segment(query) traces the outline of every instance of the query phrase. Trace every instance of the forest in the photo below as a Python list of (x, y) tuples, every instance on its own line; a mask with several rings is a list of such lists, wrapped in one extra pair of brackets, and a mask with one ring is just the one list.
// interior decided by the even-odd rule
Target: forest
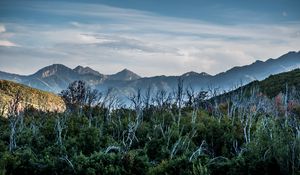
[[(221, 95), (214, 90), (198, 91), (184, 84), (183, 80), (178, 80), (177, 88), (170, 92), (163, 90), (154, 91), (150, 88), (143, 90), (139, 90), (127, 97), (131, 107), (127, 107), (109, 90), (105, 92), (100, 92), (87, 86), (84, 81), (75, 81), (65, 90), (60, 93), (67, 107), (66, 112), (45, 112), (28, 106), (23, 110), (19, 110), (18, 105), (22, 99), (22, 93), (17, 93), (10, 104), (7, 116), (0, 117), (0, 174), (73, 174), (106, 175), (124, 174), (171, 175), (177, 174), (206, 175), (224, 175), (263, 174), (267, 175), (286, 174), (296, 175), (300, 173), (300, 93), (297, 88), (298, 84), (277, 82), (282, 84), (276, 90), (270, 81), (262, 82), (263, 87), (254, 82), (249, 86), (242, 87), (225, 95)], [(269, 87), (273, 87), (271, 93), (267, 93)]]

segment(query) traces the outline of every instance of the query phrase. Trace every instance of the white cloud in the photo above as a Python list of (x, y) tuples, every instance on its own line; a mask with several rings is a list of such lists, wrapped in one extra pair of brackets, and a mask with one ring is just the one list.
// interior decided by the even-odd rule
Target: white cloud
[(12, 35), (6, 32), (6, 29), (4, 25), (0, 24), (0, 46), (10, 47), (15, 46), (17, 46), (17, 44), (13, 43), (14, 42), (8, 40)]
[(0, 40), (0, 46), (4, 46), (8, 47), (17, 46), (15, 43), (5, 40)]
[(0, 33), (2, 33), (6, 31), (5, 26), (0, 24)]

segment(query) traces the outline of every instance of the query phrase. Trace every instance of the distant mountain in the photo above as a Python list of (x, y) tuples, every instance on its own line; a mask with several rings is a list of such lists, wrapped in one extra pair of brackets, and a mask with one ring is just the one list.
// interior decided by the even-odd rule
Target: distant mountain
[(0, 73), (0, 79), (9, 80), (27, 85), (36, 88), (57, 93), (64, 89), (73, 81), (78, 80), (85, 80), (89, 85), (102, 91), (111, 88), (115, 89), (116, 91), (128, 94), (137, 90), (138, 89), (145, 89), (149, 87), (153, 89), (154, 91), (163, 89), (170, 92), (176, 88), (178, 79), (183, 79), (185, 87), (191, 87), (196, 90), (205, 89), (209, 87), (213, 88), (217, 87), (222, 90), (227, 90), (236, 88), (255, 80), (261, 80), (273, 74), (284, 72), (300, 67), (300, 52), (290, 52), (283, 55), (276, 59), (270, 59), (266, 61), (257, 61), (249, 65), (239, 67), (235, 67), (225, 72), (223, 72), (213, 76), (206, 73), (188, 72), (178, 76), (166, 76), (142, 77), (127, 69), (125, 69), (115, 74), (109, 75), (105, 75), (98, 72), (89, 67), (78, 66), (74, 69), (72, 69), (60, 64), (51, 65), (41, 69), (32, 75), (26, 76), (1, 72)]
[(103, 75), (99, 74), (100, 75), (82, 73), (82, 72), (78, 73), (78, 72), (72, 69), (60, 64), (54, 64), (49, 66), (48, 66), (41, 69), (35, 73), (31, 75), (20, 78), (16, 81), (14, 80), (16, 79), (7, 79), (5, 80), (10, 80), (30, 86), (36, 88), (47, 91), (54, 92), (59, 92), (63, 89), (64, 89), (72, 82), (76, 80), (82, 80), (86, 81), (91, 85), (100, 83), (103, 79)]
[(127, 69), (125, 69), (115, 74), (110, 75), (109, 74), (108, 79), (113, 80), (129, 81), (134, 80), (140, 79), (141, 77), (133, 72)]
[(19, 82), (26, 78), (26, 76), (22, 76), (17, 74), (13, 74), (0, 71), (0, 79), (7, 80), (11, 80), (17, 82)]
[(20, 84), (5, 80), (0, 80), (0, 107), (1, 111), (0, 112), (5, 114), (7, 113), (9, 104), (16, 95), (18, 91), (19, 92), (21, 96), (21, 100), (19, 109), (23, 110), (26, 106), (30, 106), (36, 109), (38, 109), (44, 111), (52, 111), (63, 112), (65, 109), (65, 104), (61, 97), (58, 96), (52, 93), (36, 89)]
[(89, 75), (87, 74), (98, 76), (103, 76), (103, 75), (99, 73), (100, 72), (94, 70), (89, 67), (86, 67), (78, 66), (74, 69), (73, 69), (75, 72), (81, 75)]
[(178, 79), (180, 78), (184, 80), (184, 87), (191, 87), (195, 90), (205, 89), (210, 88), (219, 88), (219, 90), (227, 90), (234, 89), (242, 85), (244, 85), (255, 80), (261, 80), (266, 78), (271, 75), (292, 70), (296, 68), (300, 68), (300, 52), (290, 52), (283, 55), (277, 59), (270, 59), (266, 61), (257, 61), (252, 64), (239, 67), (235, 67), (225, 72), (223, 72), (213, 76), (206, 73), (188, 72), (180, 76), (158, 76), (146, 78), (141, 78), (137, 80), (128, 82), (122, 89), (130, 90), (139, 88), (144, 89), (151, 86), (153, 90), (164, 89), (170, 91), (176, 88)]
[(283, 55), (276, 59), (269, 59), (265, 62), (261, 61), (257, 61), (249, 65), (239, 67), (235, 67), (225, 72), (215, 75), (211, 82), (212, 85), (219, 85), (224, 88), (226, 89), (239, 85), (239, 87), (241, 83), (245, 84), (255, 80), (260, 80), (264, 79), (270, 75), (288, 71), (295, 69), (300, 67), (300, 52), (290, 52), (288, 53)]

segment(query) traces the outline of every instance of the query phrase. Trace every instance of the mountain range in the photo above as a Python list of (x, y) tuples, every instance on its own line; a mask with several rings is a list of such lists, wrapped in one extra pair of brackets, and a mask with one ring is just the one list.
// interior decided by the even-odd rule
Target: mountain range
[(183, 80), (185, 87), (190, 86), (196, 90), (205, 89), (209, 87), (225, 90), (233, 89), (237, 87), (255, 80), (262, 80), (273, 74), (284, 72), (300, 67), (300, 51), (298, 52), (289, 52), (276, 59), (269, 59), (266, 61), (257, 61), (249, 65), (234, 67), (225, 72), (214, 75), (210, 75), (206, 73), (188, 72), (178, 76), (166, 76), (142, 77), (127, 69), (125, 69), (115, 74), (107, 75), (101, 73), (89, 67), (78, 66), (73, 69), (61, 64), (55, 64), (42, 68), (35, 73), (27, 76), (4, 72), (0, 71), (0, 79), (13, 81), (19, 83), (35, 88), (51, 92), (58, 93), (64, 89), (72, 82), (76, 80), (84, 80), (89, 85), (101, 91), (107, 90), (108, 88), (112, 88), (119, 92), (123, 92), (124, 94), (128, 94), (137, 90), (138, 89), (145, 89), (149, 87), (155, 91), (163, 89), (170, 92), (175, 89), (179, 78)]

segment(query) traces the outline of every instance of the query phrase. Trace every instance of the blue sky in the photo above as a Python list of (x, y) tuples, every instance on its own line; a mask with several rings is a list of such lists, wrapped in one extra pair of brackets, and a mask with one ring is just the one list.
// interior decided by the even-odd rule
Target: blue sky
[(61, 1), (1, 0), (0, 5), (0, 70), (22, 74), (29, 74), (44, 66), (55, 63), (61, 63), (73, 68), (79, 65), (88, 66), (105, 74), (110, 74), (125, 68), (129, 69), (143, 76), (164, 75), (179, 75), (188, 71), (206, 72), (214, 74), (224, 71), (232, 67), (251, 63), (258, 59), (263, 60), (270, 58), (275, 58), (289, 51), (298, 51), (300, 44), (300, 0), (251, 0), (245, 1), (222, 0), (212, 1), (190, 0), (181, 1), (177, 0), (101, 0)]

